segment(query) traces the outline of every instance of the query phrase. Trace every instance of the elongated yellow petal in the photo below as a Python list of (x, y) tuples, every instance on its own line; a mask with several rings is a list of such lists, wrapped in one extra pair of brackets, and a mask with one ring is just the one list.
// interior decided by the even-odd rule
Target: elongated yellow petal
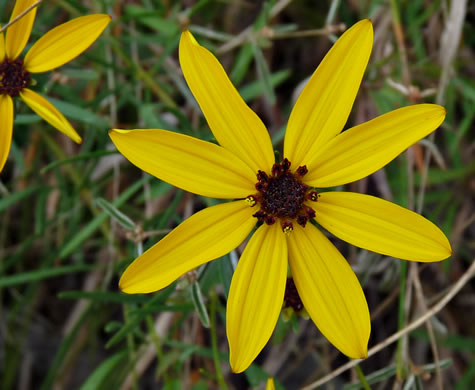
[(266, 385), (266, 389), (264, 390), (275, 390), (275, 388), (274, 379), (272, 378), (268, 378)]
[(120, 279), (119, 286), (125, 293), (147, 293), (156, 291), (165, 287), (187, 272), (202, 264), (226, 254), (238, 246), (248, 235), (256, 223), (256, 219), (252, 215), (255, 211), (248, 207), (244, 201), (235, 201), (210, 207), (200, 211), (183, 222), (159, 242), (135, 260), (126, 270)]
[(367, 346), (371, 329), (369, 312), (364, 294), (357, 278), (353, 271), (345, 259), (329, 240), (313, 225), (309, 224), (304, 228), (294, 223), (294, 231), (290, 234), (288, 239), (290, 268), (299, 294), (306, 310), (323, 335), (337, 348), (346, 355), (352, 358), (367, 358)]
[(367, 19), (357, 23), (344, 33), (333, 46), (322, 61), (300, 95), (291, 113), (285, 136), (284, 147), (284, 155), (297, 167), (306, 163), (310, 156), (315, 156), (326, 142), (341, 132), (348, 118), (370, 56), (373, 40), (373, 31), (371, 21)]
[(2, 171), (9, 154), (11, 143), (12, 137), (13, 121), (14, 115), (13, 102), (10, 96), (6, 95), (0, 95), (0, 172)]
[(329, 192), (320, 194), (317, 202), (311, 203), (316, 212), (316, 221), (326, 229), (338, 237), (356, 246), (386, 255), (402, 259), (425, 262), (439, 261), (448, 258), (452, 253), (450, 244), (443, 232), (434, 224), (416, 213), (390, 202), (371, 196), (357, 193), (343, 192)]
[[(0, 62), (2, 62), (4, 60), (5, 56), (5, 45), (4, 34), (2, 33), (0, 33)], [(1, 24), (0, 27), (1, 29)]]
[(278, 320), (284, 297), (287, 272), (287, 245), (286, 238), (281, 229), (280, 224), (269, 225), (262, 225), (251, 238), (242, 255), (232, 279), (229, 294), (226, 313), (226, 321), (227, 333), (230, 350), (230, 364), (233, 372), (238, 373), (246, 370), (268, 341)]
[(229, 151), (215, 144), (184, 135), (164, 130), (120, 130), (114, 129), (110, 131), (110, 136), (116, 146), (123, 155), (136, 166), (162, 180), (191, 192), (209, 197), (220, 198), (243, 198), (254, 192), (255, 175), (249, 167)]
[[(20, 55), (29, 39), (36, 14), (37, 6), (29, 12), (7, 29), (6, 36), (6, 52), (9, 59), (15, 59)], [(37, 0), (16, 0), (15, 6), (12, 13), (10, 20), (14, 19), (20, 14), (29, 8)]]
[(31, 48), (25, 56), (25, 68), (32, 73), (36, 73), (45, 72), (61, 66), (75, 58), (92, 45), (107, 26), (112, 18), (108, 15), (104, 14), (94, 14), (92, 15), (82, 16), (60, 25), (51, 30), (41, 37)]
[(248, 107), (232, 84), (218, 60), (205, 48), (200, 46), (189, 31), (184, 31), (181, 37), (179, 49), (179, 57), (182, 70), (188, 85), (199, 104), (210, 127), (219, 144), (231, 151), (249, 165), (256, 174), (258, 169), (269, 172), (274, 162), (274, 154), (269, 134), (259, 117)]
[(77, 143), (81, 143), (82, 139), (69, 122), (50, 102), (40, 95), (29, 89), (24, 89), (19, 93), (22, 99), (34, 112), (45, 120), (58, 130), (62, 132)]
[(332, 187), (355, 181), (367, 176), (384, 166), (413, 144), (433, 131), (443, 122), (446, 112), (443, 107), (431, 104), (421, 104), (401, 108), (378, 117), (370, 121), (352, 128), (338, 135), (329, 141), (320, 152), (306, 162), (309, 172), (305, 177), (305, 182), (311, 186), (320, 187)]

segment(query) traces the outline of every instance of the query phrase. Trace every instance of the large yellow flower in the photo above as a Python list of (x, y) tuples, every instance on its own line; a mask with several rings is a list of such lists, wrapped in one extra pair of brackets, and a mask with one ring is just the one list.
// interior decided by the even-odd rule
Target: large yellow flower
[[(87, 49), (98, 37), (103, 31), (111, 20), (109, 15), (97, 14), (80, 17), (60, 25), (43, 35), (29, 50), (23, 60), (19, 56), (25, 47), (29, 39), (36, 14), (36, 7), (7, 29), (6, 34), (0, 33), (0, 173), (7, 159), (11, 145), (14, 113), (13, 102), (12, 98), (18, 96), (37, 114), (56, 128), (78, 143), (82, 142), (81, 138), (68, 121), (50, 102), (40, 95), (27, 87), (31, 80), (31, 74), (46, 72), (56, 68), (70, 61)], [(34, 4), (36, 0), (17, 0), (11, 16), (11, 21)]]
[(120, 288), (127, 293), (145, 293), (164, 288), (186, 272), (206, 262), (224, 255), (236, 247), (258, 226), (243, 252), (232, 280), (227, 307), (227, 332), (230, 349), (230, 363), (234, 372), (241, 372), (248, 367), (270, 338), (281, 311), (289, 265), (299, 295), (308, 313), (316, 325), (334, 346), (351, 358), (366, 358), (370, 327), (370, 316), (364, 295), (356, 276), (341, 254), (310, 220), (314, 220), (336, 236), (359, 247), (402, 259), (428, 262), (441, 260), (451, 256), (451, 247), (446, 237), (434, 224), (415, 213), (387, 201), (363, 194), (343, 192), (316, 192), (315, 188), (339, 186), (363, 178), (384, 166), (411, 145), (437, 128), (444, 121), (445, 109), (437, 105), (423, 104), (398, 109), (341, 133), (349, 114), (369, 59), (373, 40), (372, 23), (364, 19), (345, 32), (328, 53), (302, 92), (290, 116), (284, 142), (284, 161), (275, 164), (272, 144), (265, 126), (239, 95), (215, 57), (206, 49), (198, 44), (189, 31), (182, 33), (179, 49), (180, 63), (186, 80), (220, 146), (184, 135), (162, 130), (111, 130), (110, 135), (117, 148), (135, 165), (163, 180), (191, 192), (208, 197), (233, 199), (233, 201), (204, 209), (190, 217), (132, 263), (121, 277)]

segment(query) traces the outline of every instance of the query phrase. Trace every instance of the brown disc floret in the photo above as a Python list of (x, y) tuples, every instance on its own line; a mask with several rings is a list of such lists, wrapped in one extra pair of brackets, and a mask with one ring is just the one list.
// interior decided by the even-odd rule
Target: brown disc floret
[(29, 72), (24, 68), (23, 60), (20, 58), (14, 60), (10, 60), (6, 57), (0, 64), (0, 95), (8, 95), (12, 97), (18, 96), (21, 91), (28, 86), (31, 80), (31, 76)]
[(293, 229), (293, 221), (304, 227), (309, 220), (315, 217), (315, 211), (310, 207), (304, 204), (305, 200), (316, 201), (319, 195), (307, 185), (302, 182), (303, 176), (309, 172), (306, 166), (299, 166), (294, 173), (290, 170), (291, 162), (285, 157), (282, 162), (273, 165), (270, 175), (260, 169), (257, 174), (257, 182), (255, 186), (258, 193), (250, 195), (246, 198), (246, 202), (251, 206), (260, 205), (260, 209), (253, 216), (269, 225), (274, 223), (279, 220), (283, 231), (289, 234)]

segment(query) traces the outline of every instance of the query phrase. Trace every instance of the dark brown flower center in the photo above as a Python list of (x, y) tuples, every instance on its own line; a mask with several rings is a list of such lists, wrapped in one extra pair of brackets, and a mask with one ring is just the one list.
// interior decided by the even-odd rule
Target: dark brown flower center
[(293, 220), (304, 227), (309, 219), (315, 218), (315, 211), (304, 204), (305, 200), (317, 201), (319, 195), (305, 184), (301, 180), (308, 171), (307, 166), (299, 166), (295, 172), (290, 171), (291, 162), (286, 158), (280, 163), (274, 164), (270, 175), (260, 170), (257, 174), (258, 181), (255, 186), (258, 193), (250, 195), (246, 198), (247, 203), (252, 207), (259, 203), (260, 209), (253, 216), (269, 225), (275, 223), (277, 219), (281, 222), (282, 229), (286, 234), (293, 230)]
[(28, 86), (31, 80), (30, 73), (24, 68), (23, 64), (23, 60), (19, 58), (15, 60), (10, 60), (6, 58), (0, 64), (0, 94), (6, 94), (12, 97), (18, 96), (21, 91)]
[(272, 177), (268, 179), (266, 188), (263, 192), (263, 197), (261, 207), (267, 214), (272, 214), (283, 218), (287, 217), (292, 218), (296, 217), (305, 199), (305, 194), (308, 187), (304, 184), (298, 181), (292, 173), (288, 171), (276, 177)]
[(296, 312), (301, 311), (304, 307), (294, 282), (293, 278), (287, 278), (286, 289), (285, 287), (284, 304), (284, 308), (290, 307)]

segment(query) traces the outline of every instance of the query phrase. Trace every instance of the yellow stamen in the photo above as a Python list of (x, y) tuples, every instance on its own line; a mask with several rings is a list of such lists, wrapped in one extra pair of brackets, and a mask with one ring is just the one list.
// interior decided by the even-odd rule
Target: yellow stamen
[(252, 207), (256, 205), (256, 200), (254, 196), (250, 195), (249, 196), (245, 198), (245, 200), (246, 204), (250, 207)]

